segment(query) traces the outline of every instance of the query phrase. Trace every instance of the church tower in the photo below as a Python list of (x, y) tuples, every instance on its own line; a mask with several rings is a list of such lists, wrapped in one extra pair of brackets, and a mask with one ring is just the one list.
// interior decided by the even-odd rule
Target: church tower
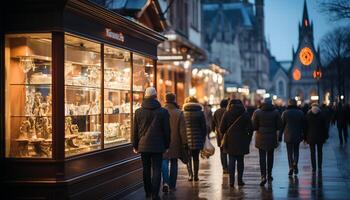
[(317, 97), (321, 99), (318, 95), (317, 81), (314, 77), (315, 71), (321, 68), (320, 58), (318, 50), (314, 47), (313, 24), (309, 17), (307, 5), (306, 0), (304, 0), (303, 13), (301, 22), (299, 24), (299, 42), (296, 51), (292, 50), (293, 54), (293, 58), (292, 65), (290, 72), (290, 97), (298, 99), (302, 101), (316, 101)]

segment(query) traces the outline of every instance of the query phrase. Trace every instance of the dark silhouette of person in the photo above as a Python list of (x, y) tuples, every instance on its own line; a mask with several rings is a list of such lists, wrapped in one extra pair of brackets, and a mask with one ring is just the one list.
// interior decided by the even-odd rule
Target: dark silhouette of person
[(347, 125), (349, 121), (348, 116), (349, 109), (340, 102), (339, 102), (336, 107), (334, 115), (333, 123), (336, 123), (338, 131), (340, 145), (343, 145), (343, 142), (347, 143), (348, 135)]
[[(212, 128), (215, 132), (216, 133), (217, 143), (218, 147), (220, 147), (222, 138), (223, 137), (223, 133), (220, 132), (220, 126), (222, 118), (226, 110), (226, 108), (228, 104), (228, 99), (223, 99), (220, 103), (220, 108), (215, 111), (213, 116), (212, 123)], [(224, 150), (223, 152), (223, 148), (220, 148), (220, 156), (221, 164), (223, 169), (223, 173), (226, 174), (228, 173), (228, 155)]]
[(282, 141), (282, 136), (284, 133), (284, 140), (286, 144), (287, 150), (289, 169), (288, 175), (290, 176), (294, 174), (297, 175), (298, 173), (299, 148), (300, 143), (303, 139), (304, 119), (304, 113), (297, 107), (297, 103), (295, 99), (289, 99), (287, 110), (282, 113), (282, 128), (281, 133), (279, 136), (279, 141)]
[(326, 120), (319, 107), (317, 104), (313, 104), (311, 108), (308, 112), (305, 118), (306, 118), (305, 129), (304, 140), (309, 144), (310, 148), (311, 157), (312, 171), (314, 174), (316, 171), (316, 147), (317, 149), (317, 167), (320, 174), (322, 171), (322, 165), (323, 153), (322, 151), (323, 145), (328, 138)]

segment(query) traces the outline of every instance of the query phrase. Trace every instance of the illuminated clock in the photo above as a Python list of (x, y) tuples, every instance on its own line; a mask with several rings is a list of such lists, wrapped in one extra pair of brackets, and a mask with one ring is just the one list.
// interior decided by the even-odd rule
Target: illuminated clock
[(294, 69), (293, 74), (293, 79), (297, 81), (299, 81), (301, 78), (301, 71), (298, 69)]
[(299, 58), (302, 64), (306, 66), (310, 65), (312, 62), (314, 57), (313, 53), (311, 49), (307, 47), (303, 47), (305, 48), (302, 48), (299, 54)]

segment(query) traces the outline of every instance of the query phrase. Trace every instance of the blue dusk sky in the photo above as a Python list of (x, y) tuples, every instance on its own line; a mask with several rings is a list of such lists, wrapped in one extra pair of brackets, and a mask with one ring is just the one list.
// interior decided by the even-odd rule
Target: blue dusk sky
[[(265, 0), (265, 31), (266, 37), (270, 42), (270, 46), (272, 54), (280, 61), (287, 60), (292, 60), (292, 45), (296, 50), (298, 43), (298, 25), (302, 18), (304, 0)], [(313, 22), (314, 26), (314, 34), (316, 49), (323, 35), (334, 28), (338, 26), (341, 22), (335, 22), (329, 21), (328, 17), (324, 13), (320, 12), (319, 0), (307, 0), (307, 4), (309, 16), (309, 19)]]

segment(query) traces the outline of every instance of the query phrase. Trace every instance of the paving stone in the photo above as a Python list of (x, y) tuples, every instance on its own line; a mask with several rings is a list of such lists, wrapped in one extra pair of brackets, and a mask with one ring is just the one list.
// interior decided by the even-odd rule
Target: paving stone
[[(276, 149), (275, 154), (273, 173), (274, 180), (271, 185), (266, 184), (265, 188), (259, 186), (260, 178), (259, 158), (257, 149), (251, 143), (251, 153), (245, 157), (245, 163), (244, 180), (246, 184), (244, 187), (229, 188), (229, 184), (228, 175), (223, 175), (220, 162), (219, 151), (217, 147), (215, 155), (208, 159), (204, 160), (200, 159), (200, 170), (199, 175), (200, 181), (196, 183), (187, 181), (187, 172), (186, 167), (182, 164), (179, 165), (179, 173), (177, 185), (177, 191), (167, 194), (160, 193), (161, 198), (167, 200), (179, 199), (180, 200), (208, 200), (263, 199), (289, 199), (299, 199), (323, 199), (346, 200), (350, 200), (350, 144), (340, 147), (337, 134), (337, 129), (332, 127), (330, 133), (330, 138), (324, 146), (323, 173), (319, 174), (313, 175), (311, 171), (310, 152), (308, 145), (304, 144), (300, 145), (299, 175), (292, 178), (288, 178), (288, 164), (285, 144), (283, 143)], [(123, 199), (138, 200), (145, 199), (143, 188), (140, 188)], [(217, 142), (212, 141), (214, 145)]]

